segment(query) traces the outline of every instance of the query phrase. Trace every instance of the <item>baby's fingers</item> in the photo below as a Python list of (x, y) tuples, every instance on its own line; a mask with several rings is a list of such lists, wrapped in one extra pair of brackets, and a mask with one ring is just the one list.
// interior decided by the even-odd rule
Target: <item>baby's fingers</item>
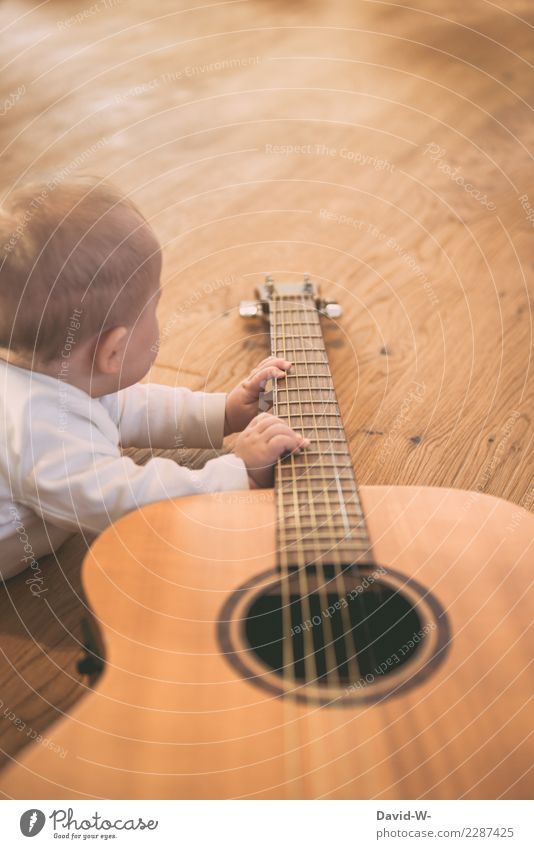
[(253, 428), (259, 433), (263, 432), (265, 429), (275, 423), (285, 424), (282, 420), (270, 413), (264, 412), (259, 414), (252, 420), (248, 426), (249, 428)]
[(275, 435), (286, 435), (292, 437), (301, 442), (305, 439), (301, 434), (296, 432), (288, 425), (284, 422), (278, 419), (274, 419), (273, 423), (268, 423), (266, 427), (261, 431), (262, 439), (269, 442)]
[(268, 447), (270, 456), (274, 460), (285, 454), (289, 454), (297, 452), (301, 450), (301, 448), (306, 447), (305, 442), (309, 444), (308, 440), (304, 441), (302, 437), (292, 432), (288, 434), (276, 434), (269, 440)]
[(282, 369), (276, 366), (266, 366), (255, 373), (249, 376), (245, 382), (246, 389), (249, 391), (253, 390), (259, 392), (264, 388), (268, 380), (285, 377), (286, 372)]
[(267, 367), (275, 367), (286, 372), (292, 366), (292, 362), (284, 358), (271, 356), (261, 361), (255, 368), (254, 368), (249, 376), (249, 379), (261, 370)]

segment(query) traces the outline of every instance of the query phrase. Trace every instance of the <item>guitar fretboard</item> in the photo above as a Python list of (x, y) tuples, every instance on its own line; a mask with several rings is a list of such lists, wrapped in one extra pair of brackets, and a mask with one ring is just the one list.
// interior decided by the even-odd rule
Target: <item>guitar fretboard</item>
[(288, 567), (308, 564), (331, 565), (370, 561), (370, 544), (342, 420), (327, 358), (318, 312), (313, 297), (275, 297), (270, 301), (271, 346), (273, 354), (293, 361), (293, 367), (287, 376), (276, 383), (273, 394), (273, 412), (311, 440), (311, 445), (303, 453), (278, 461), (275, 486), (278, 512), (278, 547), (282, 566)]

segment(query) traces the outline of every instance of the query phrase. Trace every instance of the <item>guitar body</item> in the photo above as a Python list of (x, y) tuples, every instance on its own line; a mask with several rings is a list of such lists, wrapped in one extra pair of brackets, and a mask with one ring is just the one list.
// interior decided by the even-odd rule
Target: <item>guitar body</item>
[(348, 690), (347, 698), (327, 703), (278, 691), (267, 674), (263, 681), (261, 662), (248, 660), (250, 651), (238, 622), (228, 626), (228, 612), (238, 611), (247, 587), (258, 585), (275, 570), (275, 507), (272, 490), (203, 495), (155, 504), (128, 515), (102, 534), (86, 557), (83, 574), (87, 598), (103, 643), (106, 665), (101, 679), (69, 716), (50, 728), (49, 738), (67, 753), (64, 757), (36, 744), (1, 776), (0, 788), (6, 796), (19, 799), (96, 798), (471, 798), (528, 798), (532, 792), (530, 735), (532, 682), (528, 637), (533, 607), (532, 577), (534, 517), (517, 506), (478, 493), (414, 487), (360, 487), (376, 563), (395, 574), (402, 585), (403, 575), (436, 601), (440, 635), (432, 660), (413, 675), (418, 653), (403, 665), (403, 685), (380, 697), (372, 697), (372, 687)]

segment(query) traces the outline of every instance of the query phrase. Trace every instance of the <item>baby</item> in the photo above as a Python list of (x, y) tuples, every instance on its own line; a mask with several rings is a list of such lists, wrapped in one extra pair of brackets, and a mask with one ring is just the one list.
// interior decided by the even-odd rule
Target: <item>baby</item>
[[(76, 530), (93, 535), (132, 509), (162, 499), (207, 492), (269, 486), (272, 482), (272, 466), (283, 453), (298, 452), (310, 443), (281, 420), (268, 413), (257, 415), (260, 394), (268, 379), (283, 378), (292, 363), (272, 356), (262, 362), (249, 377), (227, 394), (195, 392), (188, 389), (138, 383), (148, 372), (158, 348), (157, 306), (160, 295), (161, 249), (155, 234), (135, 205), (107, 184), (84, 178), (55, 185), (30, 185), (11, 194), (8, 205), (0, 213), (0, 365), (1, 446), (0, 451), (0, 577), (7, 578), (28, 567), (36, 568), (38, 558), (57, 549)], [(173, 459), (153, 458), (143, 467), (121, 454), (121, 447), (220, 447), (226, 434), (240, 432), (234, 452), (211, 460), (198, 472), (179, 466)]]

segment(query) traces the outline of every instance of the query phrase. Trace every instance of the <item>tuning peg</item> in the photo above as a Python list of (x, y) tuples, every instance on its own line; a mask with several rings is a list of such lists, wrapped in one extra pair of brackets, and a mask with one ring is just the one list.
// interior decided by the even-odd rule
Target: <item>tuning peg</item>
[(320, 312), (324, 315), (331, 319), (335, 319), (339, 318), (343, 314), (343, 310), (341, 305), (335, 301), (322, 301), (320, 308)]
[(240, 302), (239, 311), (240, 316), (244, 318), (254, 318), (259, 317), (263, 315), (263, 307), (261, 301), (255, 300), (244, 300)]
[(313, 284), (312, 282), (309, 274), (305, 274), (304, 277), (303, 288), (305, 293), (309, 294), (313, 294)]
[(275, 287), (274, 286), (274, 280), (272, 275), (268, 274), (265, 278), (265, 283), (264, 285), (266, 294), (269, 298), (273, 296)]

